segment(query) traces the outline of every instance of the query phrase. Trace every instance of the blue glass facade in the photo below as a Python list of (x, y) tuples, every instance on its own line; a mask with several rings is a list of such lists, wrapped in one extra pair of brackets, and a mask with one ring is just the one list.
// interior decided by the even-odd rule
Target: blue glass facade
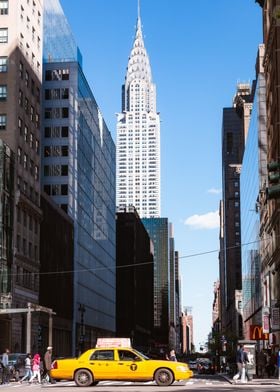
[[(60, 23), (51, 23), (51, 29), (59, 29), (46, 35), (44, 50), (44, 71), (43, 84), (44, 98), (42, 151), (43, 149), (42, 178), (44, 191), (50, 195), (59, 206), (65, 210), (74, 221), (74, 296), (73, 351), (77, 350), (77, 341), (82, 341), (85, 348), (93, 346), (97, 336), (115, 333), (115, 293), (116, 287), (115, 264), (116, 233), (115, 226), (115, 146), (110, 133), (106, 125), (82, 70), (79, 53), (64, 15), (58, 12), (58, 1), (51, 0), (47, 6), (45, 23), (51, 18), (52, 10), (56, 19), (61, 18)], [(44, 31), (49, 30), (46, 24)]]
[(246, 339), (250, 338), (250, 333), (249, 328), (250, 324), (257, 324), (261, 325), (261, 314), (260, 310), (261, 304), (260, 260), (260, 247), (259, 236), (260, 218), (258, 208), (259, 184), (259, 116), (259, 95), (260, 93), (259, 84), (257, 84), (253, 107), (243, 160), (240, 182), (241, 206), (241, 227), (242, 249), (242, 278), (243, 300), (243, 317), (245, 328), (244, 333)]

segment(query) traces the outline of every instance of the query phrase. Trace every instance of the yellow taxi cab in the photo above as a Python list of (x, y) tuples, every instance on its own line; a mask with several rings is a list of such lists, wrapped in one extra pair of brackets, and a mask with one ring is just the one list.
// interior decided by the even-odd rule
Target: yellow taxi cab
[(119, 345), (115, 345), (102, 347), (98, 343), (96, 348), (90, 349), (83, 353), (79, 358), (63, 359), (58, 359), (53, 362), (51, 372), (51, 377), (57, 380), (74, 380), (77, 386), (90, 386), (97, 385), (99, 381), (109, 380), (126, 381), (155, 381), (158, 386), (169, 386), (175, 381), (186, 380), (193, 376), (193, 372), (191, 371), (186, 363), (176, 362), (165, 360), (153, 360), (129, 346), (125, 347)]

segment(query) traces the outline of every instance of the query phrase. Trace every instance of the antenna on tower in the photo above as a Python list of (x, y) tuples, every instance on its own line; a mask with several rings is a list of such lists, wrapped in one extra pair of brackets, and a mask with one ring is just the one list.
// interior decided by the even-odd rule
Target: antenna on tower
[(140, 0), (138, 0), (138, 18), (140, 21)]

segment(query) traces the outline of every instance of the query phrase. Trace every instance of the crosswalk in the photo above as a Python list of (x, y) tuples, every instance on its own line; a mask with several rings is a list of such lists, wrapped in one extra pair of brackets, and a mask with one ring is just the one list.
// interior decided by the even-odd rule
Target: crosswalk
[[(182, 386), (202, 384), (203, 385), (228, 385), (228, 382), (222, 379), (192, 378), (186, 381), (182, 381), (174, 382), (173, 386), (174, 385), (180, 385)], [(143, 382), (118, 381), (117, 381), (100, 381), (97, 386), (125, 386), (146, 385), (146, 386), (150, 385), (152, 386), (157, 384), (153, 381)], [(2, 387), (17, 388), (23, 388), (24, 385), (28, 385), (29, 388), (38, 387), (38, 384), (35, 383), (33, 384), (26, 383), (20, 384), (16, 382), (11, 382), (10, 384), (0, 385), (0, 392)], [(54, 384), (49, 384), (49, 383), (41, 385), (42, 388), (46, 387), (49, 388), (54, 388), (59, 385), (60, 386), (67, 386), (71, 387), (75, 385), (74, 381), (61, 381)]]

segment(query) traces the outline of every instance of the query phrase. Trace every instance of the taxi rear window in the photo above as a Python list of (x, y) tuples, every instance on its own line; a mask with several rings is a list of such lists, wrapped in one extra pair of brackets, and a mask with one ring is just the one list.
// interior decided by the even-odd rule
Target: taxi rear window
[(112, 350), (97, 350), (91, 355), (90, 360), (114, 360), (114, 351)]

